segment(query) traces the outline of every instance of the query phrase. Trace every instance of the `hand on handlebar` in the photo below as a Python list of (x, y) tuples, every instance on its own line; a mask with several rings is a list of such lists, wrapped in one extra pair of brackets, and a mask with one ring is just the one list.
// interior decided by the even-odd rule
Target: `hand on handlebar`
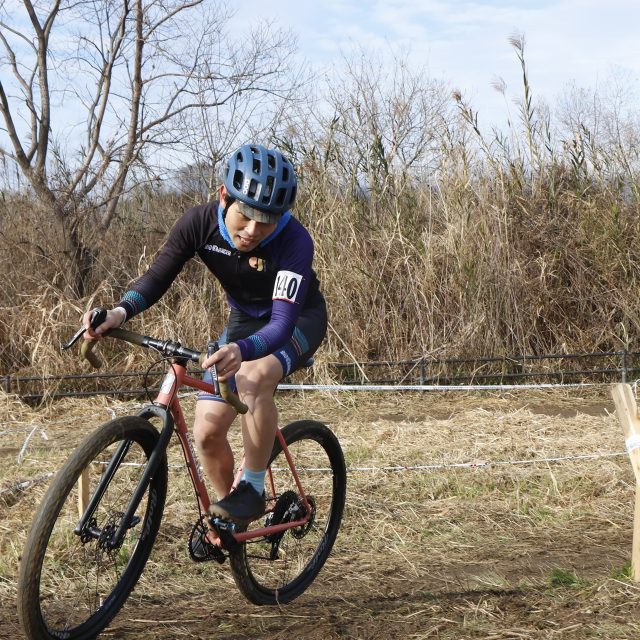
[(230, 343), (221, 347), (204, 361), (202, 365), (203, 369), (207, 369), (215, 363), (219, 381), (224, 381), (228, 380), (238, 372), (242, 363), (242, 359), (240, 349), (238, 345), (234, 343)]
[(118, 328), (123, 324), (126, 319), (126, 311), (122, 307), (118, 307), (106, 311), (106, 318), (97, 326), (92, 326), (92, 321), (94, 318), (95, 309), (85, 313), (82, 319), (82, 324), (85, 328), (84, 339), (92, 341), (97, 340), (103, 337), (104, 333), (114, 328)]

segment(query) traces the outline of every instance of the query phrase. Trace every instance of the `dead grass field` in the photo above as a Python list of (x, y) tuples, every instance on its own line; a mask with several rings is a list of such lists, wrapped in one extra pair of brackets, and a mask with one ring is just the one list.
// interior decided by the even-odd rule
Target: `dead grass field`
[[(227, 566), (193, 564), (187, 556), (186, 541), (195, 513), (186, 473), (172, 469), (167, 507), (156, 547), (138, 587), (103, 637), (154, 639), (202, 638), (321, 639), (345, 638), (462, 639), (628, 639), (640, 637), (640, 586), (628, 579), (635, 482), (629, 461), (624, 452), (624, 441), (607, 388), (577, 390), (419, 394), (328, 393), (280, 394), (282, 423), (305, 416), (327, 422), (341, 439), (349, 469), (347, 507), (334, 552), (315, 583), (296, 601), (281, 608), (261, 608), (246, 603), (236, 590)], [(66, 401), (38, 410), (26, 407), (11, 396), (0, 396), (0, 638), (21, 638), (15, 610), (17, 564), (34, 509), (47, 486), (47, 478), (14, 492), (15, 485), (55, 470), (79, 440), (96, 425), (126, 411), (127, 404), (105, 399)], [(431, 469), (387, 471), (386, 466), (444, 465)], [(543, 462), (539, 460), (602, 453), (595, 458)], [(171, 448), (172, 463), (180, 460), (176, 445)], [(190, 398), (184, 402), (188, 417), (194, 408)], [(527, 464), (479, 464), (508, 461), (531, 462)], [(480, 463), (474, 467), (450, 467), (467, 462)]]

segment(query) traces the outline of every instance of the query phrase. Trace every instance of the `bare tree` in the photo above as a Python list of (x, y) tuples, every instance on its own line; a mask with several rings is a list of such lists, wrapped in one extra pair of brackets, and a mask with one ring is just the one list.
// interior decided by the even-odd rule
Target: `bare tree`
[[(406, 56), (390, 53), (385, 57), (362, 50), (357, 54), (344, 56), (339, 73), (332, 73), (321, 86), (315, 86), (315, 95), (309, 95), (303, 106), (305, 110), (282, 120), (274, 135), (281, 147), (287, 150), (300, 171), (307, 197), (324, 199), (327, 194), (335, 193), (367, 203), (367, 220), (373, 220), (384, 208), (377, 205), (392, 202), (396, 204), (408, 185), (431, 180), (442, 161), (442, 138), (451, 109), (449, 92), (444, 84), (425, 75), (422, 71), (411, 66)], [(326, 201), (322, 206), (332, 208), (332, 204)]]
[[(185, 154), (193, 159), (191, 174), (198, 174), (201, 185), (206, 185), (209, 195), (213, 195), (220, 177), (221, 163), (234, 148), (249, 140), (268, 144), (272, 142), (273, 132), (297, 107), (307, 103), (307, 96), (304, 90), (311, 82), (311, 76), (303, 64), (294, 69), (290, 67), (287, 76), (277, 69), (269, 68), (271, 58), (289, 58), (294, 54), (297, 45), (295, 37), (291, 33), (275, 31), (269, 22), (260, 26), (251, 38), (244, 40), (245, 54), (241, 72), (228, 79), (228, 86), (222, 87), (224, 94), (220, 94), (220, 88), (215, 86), (212, 90), (216, 98), (225, 100), (225, 108), (213, 110), (204, 108), (186, 112), (181, 119), (179, 130)], [(260, 91), (248, 91), (244, 88), (246, 75), (259, 75), (269, 79), (269, 92), (268, 101)], [(200, 95), (207, 96), (204, 90)]]
[[(54, 0), (49, 2), (23, 1), (24, 11), (0, 0), (0, 41), (5, 53), (0, 59), (0, 106), (7, 143), (0, 154), (16, 162), (44, 210), (54, 218), (68, 264), (67, 284), (82, 296), (99, 248), (99, 238), (113, 222), (121, 196), (132, 184), (139, 168), (147, 179), (158, 179), (163, 169), (185, 150), (185, 123), (193, 124), (192, 114), (197, 113), (203, 125), (212, 127), (211, 138), (233, 119), (220, 120), (219, 110), (261, 96), (282, 98), (297, 81), (289, 72), (289, 63), (293, 50), (287, 37), (265, 26), (234, 40), (225, 33), (231, 11), (214, 0)], [(10, 69), (13, 81), (3, 80)]]

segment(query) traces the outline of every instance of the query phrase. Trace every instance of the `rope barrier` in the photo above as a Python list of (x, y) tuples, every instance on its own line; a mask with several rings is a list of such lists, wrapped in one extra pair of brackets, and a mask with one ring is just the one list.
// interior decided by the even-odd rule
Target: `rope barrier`
[(32, 479), (23, 481), (18, 483), (14, 486), (0, 490), (0, 496), (9, 493), (17, 493), (46, 480), (51, 477), (55, 475), (55, 472), (48, 472), (50, 473), (43, 474)]
[[(397, 465), (374, 467), (348, 467), (347, 472), (386, 472), (433, 471), (451, 469), (472, 469), (508, 466), (520, 466), (556, 463), (568, 461), (583, 461), (628, 456), (627, 452), (608, 452), (566, 456), (560, 456), (522, 460), (472, 461), (468, 462), (413, 465)], [(278, 384), (278, 389), (287, 390), (332, 391), (364, 390), (379, 391), (457, 391), (537, 389), (565, 387), (596, 387), (600, 383), (549, 384), (511, 385), (336, 385)], [(17, 458), (17, 463), (21, 464), (30, 440), (39, 427), (30, 426), (4, 430), (0, 435), (29, 432)], [(0, 495), (24, 490), (54, 475), (54, 473), (49, 473), (30, 480), (21, 482), (12, 487), (0, 490)], [(117, 413), (129, 412), (133, 409), (144, 407), (145, 403), (104, 409), (115, 419)], [(317, 468), (299, 469), (308, 472), (325, 472), (329, 469)], [(194, 396), (198, 392), (183, 392), (180, 397)], [(170, 465), (169, 469), (184, 469), (184, 465)], [(633, 384), (634, 396), (637, 391), (637, 379)], [(95, 413), (85, 417), (89, 419), (102, 414)], [(43, 429), (40, 435), (45, 439), (49, 439)], [(126, 463), (132, 466), (143, 466), (135, 463)], [(62, 424), (62, 420), (49, 425)]]
[[(584, 387), (596, 384), (610, 384), (616, 381), (625, 382), (640, 372), (638, 368), (624, 367), (553, 371), (487, 372), (476, 370), (464, 375), (442, 375), (426, 376), (423, 372), (418, 376), (412, 374), (417, 366), (426, 364), (424, 360), (361, 363), (375, 368), (381, 366), (412, 365), (411, 371), (393, 375), (391, 381), (365, 375), (356, 381), (343, 384), (280, 384), (279, 388), (285, 390), (319, 390), (338, 391), (361, 390), (381, 391), (390, 390), (426, 391), (548, 389), (567, 387)], [(26, 402), (67, 397), (83, 397), (100, 395), (121, 396), (144, 395), (144, 390), (139, 388), (125, 389), (104, 388), (80, 391), (62, 390), (34, 393), (20, 392), (20, 382), (33, 383), (44, 383), (52, 379), (67, 380), (129, 377), (142, 374), (137, 371), (105, 374), (80, 374), (60, 376), (12, 378), (13, 383), (5, 383), (5, 391), (9, 394), (12, 385), (17, 386), (16, 393)], [(619, 352), (607, 354), (584, 354), (580, 356), (552, 355), (520, 358), (524, 360), (531, 359), (563, 359), (575, 357), (620, 356)], [(519, 358), (454, 359), (442, 362), (516, 362)], [(563, 380), (581, 380), (584, 382), (562, 382), (516, 383), (512, 380), (524, 380), (534, 378), (545, 380), (556, 378)], [(353, 364), (334, 364), (335, 369), (353, 367)], [(492, 381), (500, 379), (503, 383), (483, 384), (482, 381)]]
[(527, 460), (485, 461), (479, 461), (460, 463), (446, 463), (438, 464), (406, 466), (400, 465), (381, 467), (354, 467), (347, 470), (350, 471), (366, 472), (376, 471), (392, 472), (407, 471), (425, 471), (460, 468), (463, 469), (472, 469), (486, 467), (529, 465), (554, 463), (566, 461), (581, 460), (595, 460), (601, 458), (610, 458), (623, 456), (627, 456), (627, 452), (611, 452), (609, 453), (587, 454), (572, 456), (560, 456), (548, 458), (543, 458)]
[(507, 390), (532, 389), (579, 388), (601, 386), (609, 383), (542, 383), (536, 384), (492, 385), (376, 385), (370, 384), (356, 385), (352, 384), (344, 385), (302, 384), (278, 384), (278, 390), (349, 391), (436, 391), (467, 391), (490, 390), (496, 391)]
[[(433, 471), (451, 469), (473, 469), (506, 466), (520, 466), (555, 463), (569, 461), (579, 461), (592, 460), (621, 457), (627, 457), (627, 452), (605, 452), (570, 456), (560, 456), (527, 460), (480, 461), (457, 463), (449, 463), (418, 465), (399, 465), (375, 467), (347, 467), (347, 473), (384, 472)], [(12, 487), (0, 490), (0, 496), (7, 493), (17, 493), (43, 481), (56, 474), (52, 472), (37, 477), (31, 480), (21, 482)], [(317, 472), (322, 473), (329, 472), (329, 468), (312, 467), (298, 468), (299, 472), (313, 473)], [(169, 465), (169, 470), (184, 470), (185, 464)], [(138, 463), (124, 463), (124, 466), (137, 467), (144, 466)], [(108, 462), (94, 461), (94, 464), (100, 464), (107, 466)], [(281, 471), (287, 469), (275, 467), (274, 471)]]

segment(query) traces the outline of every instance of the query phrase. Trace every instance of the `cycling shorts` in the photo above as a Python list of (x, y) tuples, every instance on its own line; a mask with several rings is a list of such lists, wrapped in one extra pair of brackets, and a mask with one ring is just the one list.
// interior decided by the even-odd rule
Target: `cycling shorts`
[[(327, 312), (324, 300), (321, 296), (316, 296), (319, 302), (310, 306), (303, 308), (298, 319), (292, 336), (284, 346), (272, 354), (278, 359), (282, 367), (284, 377), (307, 365), (310, 359), (322, 342), (326, 334), (327, 326)], [(217, 341), (221, 346), (249, 336), (258, 331), (267, 324), (268, 318), (256, 319), (239, 310), (232, 308), (227, 326)], [(200, 391), (197, 400), (209, 400), (224, 401), (221, 397), (217, 395)], [(210, 370), (206, 369), (202, 379), (210, 384), (212, 380)], [(237, 388), (234, 377), (229, 381), (231, 389), (235, 392)]]

